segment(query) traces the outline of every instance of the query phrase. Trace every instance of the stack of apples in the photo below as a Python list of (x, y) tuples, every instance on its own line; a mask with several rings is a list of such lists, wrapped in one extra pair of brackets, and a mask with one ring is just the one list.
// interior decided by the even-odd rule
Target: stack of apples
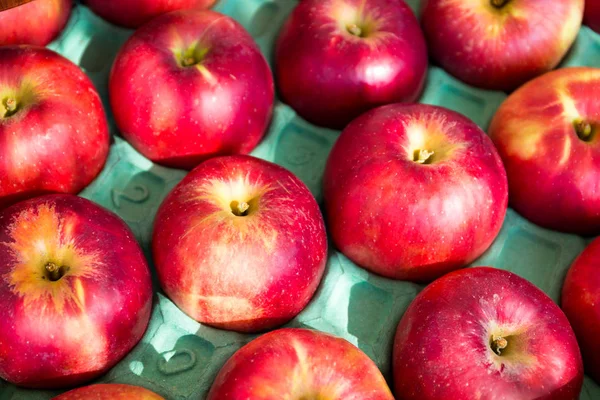
[[(424, 0), (418, 18), (403, 0), (301, 0), (290, 14), (275, 44), (274, 74), (253, 38), (237, 21), (209, 9), (216, 0), (86, 0), (87, 7), (113, 24), (136, 29), (116, 56), (108, 83), (111, 111), (120, 134), (140, 153), (157, 164), (190, 171), (166, 197), (155, 216), (151, 253), (161, 289), (190, 318), (217, 328), (261, 335), (234, 354), (219, 371), (207, 399), (333, 399), (390, 400), (394, 398), (382, 373), (368, 356), (344, 339), (313, 330), (282, 328), (309, 304), (327, 270), (328, 234), (336, 248), (357, 265), (386, 278), (427, 284), (398, 323), (392, 351), (394, 396), (398, 399), (577, 399), (585, 371), (600, 383), (600, 241), (595, 241), (576, 259), (565, 280), (561, 308), (537, 287), (513, 273), (489, 267), (470, 267), (496, 240), (509, 205), (539, 227), (588, 236), (600, 234), (600, 103), (594, 98), (600, 89), (600, 68), (555, 69), (574, 42), (584, 17), (584, 0)], [(67, 22), (72, 8), (71, 0), (37, 0), (0, 13), (0, 259), (0, 378), (28, 388), (72, 388), (101, 376), (124, 357), (141, 339), (149, 322), (153, 299), (150, 267), (131, 231), (117, 215), (77, 196), (103, 169), (110, 147), (110, 132), (102, 103), (92, 83), (75, 64), (43, 47), (57, 37)], [(313, 125), (342, 130), (328, 158), (323, 178), (324, 214), (306, 185), (284, 167), (247, 155), (258, 145), (271, 124), (276, 84), (282, 100)], [(465, 116), (443, 107), (415, 103), (424, 87), (430, 60), (466, 84), (509, 93), (486, 132)], [(55, 399), (162, 399), (145, 388), (119, 384), (97, 384), (68, 391)], [(599, 2), (587, 1), (584, 21), (593, 28), (600, 26)], [(44, 15), (43, 24), (19, 23)]]

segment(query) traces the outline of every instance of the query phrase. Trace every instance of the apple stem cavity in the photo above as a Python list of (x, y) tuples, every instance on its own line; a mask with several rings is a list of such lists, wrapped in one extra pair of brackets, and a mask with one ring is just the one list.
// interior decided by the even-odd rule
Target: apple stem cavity
[(505, 6), (510, 0), (491, 0), (491, 4), (496, 8), (501, 8)]
[(17, 103), (15, 99), (10, 97), (5, 99), (2, 103), (2, 107), (0, 110), (0, 117), (4, 118), (12, 116), (17, 110)]
[(363, 30), (356, 24), (349, 24), (347, 27), (347, 31), (351, 34), (358, 37), (363, 37)]
[(42, 278), (46, 279), (46, 278), (51, 281), (57, 281), (62, 278), (68, 269), (67, 267), (62, 267), (52, 262), (48, 262), (45, 266), (46, 275)]
[(496, 354), (500, 356), (503, 350), (508, 346), (508, 342), (507, 339), (501, 336), (494, 336), (496, 335), (492, 336), (491, 344), (490, 345), (495, 354)]
[(248, 215), (248, 211), (250, 207), (248, 203), (244, 201), (240, 202), (236, 201), (232, 201), (230, 205), (232, 213), (237, 216), (244, 216)]
[(425, 149), (417, 149), (419, 150), (415, 150), (414, 154), (413, 161), (419, 164), (429, 164), (433, 161), (432, 156), (434, 155), (434, 151), (432, 151)]
[(187, 57), (182, 60), (182, 66), (187, 67), (193, 66), (194, 65), (198, 63), (194, 57)]
[(574, 128), (578, 137), (582, 140), (588, 142), (592, 140), (594, 131), (594, 127), (588, 122), (579, 119), (574, 121)]

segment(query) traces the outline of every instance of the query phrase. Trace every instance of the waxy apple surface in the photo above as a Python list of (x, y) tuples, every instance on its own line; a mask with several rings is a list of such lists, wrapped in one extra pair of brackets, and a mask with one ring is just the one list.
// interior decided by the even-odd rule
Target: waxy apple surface
[(73, 4), (73, 0), (35, 0), (19, 6), (0, 12), (0, 45), (18, 45), (25, 44), (45, 46), (58, 36), (65, 26), (69, 18)]
[(241, 25), (229, 17), (212, 11), (189, 10), (170, 13), (157, 18), (136, 31), (119, 52), (112, 69), (109, 85), (110, 102), (117, 125), (125, 138), (140, 152), (152, 161), (173, 167), (191, 169), (206, 159), (214, 156), (250, 152), (261, 140), (270, 121), (274, 98), (273, 80), (268, 64), (254, 41)]
[(384, 104), (415, 101), (419, 96), (424, 83), (427, 70), (427, 52), (424, 38), (416, 18), (411, 10), (403, 0), (304, 0), (298, 4), (281, 31), (277, 44), (276, 55), (276, 72), (279, 89), (283, 98), (300, 116), (317, 125), (341, 130), (353, 119), (368, 110)]
[(588, 235), (600, 233), (600, 120), (600, 104), (597, 100), (597, 94), (600, 90), (600, 69), (579, 67), (559, 69), (532, 80), (509, 96), (498, 110), (491, 123), (489, 133), (503, 160), (507, 172), (511, 206), (522, 215), (536, 224), (554, 230)]
[(574, 262), (567, 274), (562, 291), (561, 305), (573, 328), (582, 351), (586, 374), (600, 383), (600, 343), (598, 339), (600, 335), (600, 239), (595, 239)]
[(275, 164), (249, 156), (217, 157), (204, 162), (186, 176), (165, 199), (156, 216), (152, 244), (155, 263), (161, 285), (168, 296), (187, 314), (198, 321), (221, 328), (249, 332), (268, 329), (285, 323), (301, 311), (308, 303), (320, 282), (327, 258), (327, 240), (324, 224), (317, 202), (304, 184), (290, 172)]
[(51, 50), (29, 46), (0, 46), (0, 209), (17, 201), (50, 192), (77, 193), (89, 184), (100, 172), (107, 158), (109, 149), (109, 131), (101, 101), (91, 81), (76, 65)]
[(136, 386), (121, 384), (95, 384), (76, 389), (75, 389), (53, 398), (53, 400), (164, 400), (164, 398), (144, 388)]
[(584, 0), (425, 0), (422, 6), (421, 20), (431, 57), (451, 74), (468, 84), (487, 89), (511, 91), (533, 78), (556, 67), (572, 45), (579, 31), (583, 16)]
[(354, 262), (374, 272), (390, 278), (417, 281), (430, 281), (452, 270), (465, 266), (483, 253), (491, 244), (501, 228), (507, 207), (508, 192), (505, 172), (500, 159), (492, 143), (482, 130), (464, 116), (444, 108), (425, 105), (401, 105), (397, 104), (380, 107), (365, 114), (354, 121), (343, 131), (330, 153), (324, 176), (324, 198), (329, 231), (337, 248)]
[(211, 388), (207, 400), (237, 400), (241, 399), (264, 400), (278, 400), (282, 399), (297, 400), (309, 399), (338, 400), (356, 399), (365, 400), (393, 400), (393, 397), (381, 373), (371, 359), (359, 349), (345, 340), (322, 332), (303, 329), (280, 329), (261, 336), (238, 350), (226, 363), (217, 376)]
[(0, 354), (0, 377), (19, 386), (35, 388), (56, 388), (74, 386), (102, 375), (124, 357), (142, 337), (149, 321), (152, 303), (152, 288), (149, 270), (143, 254), (132, 233), (123, 221), (112, 213), (85, 199), (72, 195), (48, 195), (20, 202), (0, 212)]
[(452, 272), (430, 284), (414, 299), (399, 323), (394, 343), (393, 368), (395, 395), (398, 400), (467, 399), (535, 399), (578, 400), (583, 381), (583, 367), (577, 341), (567, 319), (560, 309), (550, 298), (528, 281), (508, 271), (484, 267), (478, 267)]
[(114, 24), (130, 28), (137, 28), (154, 18), (166, 13), (178, 10), (195, 9), (205, 9), (211, 7), (217, 0), (85, 0), (85, 3), (97, 14), (104, 19)]

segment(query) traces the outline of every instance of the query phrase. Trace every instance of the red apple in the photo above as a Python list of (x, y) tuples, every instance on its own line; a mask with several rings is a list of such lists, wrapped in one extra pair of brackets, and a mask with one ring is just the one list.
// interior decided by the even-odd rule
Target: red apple
[(191, 169), (205, 159), (217, 155), (250, 152), (260, 141), (270, 121), (274, 98), (273, 80), (268, 64), (254, 41), (242, 26), (229, 17), (210, 11), (182, 11), (167, 14), (157, 18), (136, 31), (119, 52), (112, 69), (109, 86), (111, 106), (118, 126), (125, 138), (139, 151), (151, 160), (168, 166)]
[(228, 156), (207, 160), (187, 175), (165, 199), (156, 216), (152, 244), (155, 263), (161, 285), (168, 296), (187, 314), (198, 321), (221, 328), (245, 332), (264, 330), (283, 324), (299, 313), (308, 303), (320, 282), (327, 258), (327, 240), (324, 224), (317, 202), (304, 184), (290, 172), (280, 166), (249, 156)]
[(211, 7), (217, 0), (85, 0), (85, 2), (92, 11), (111, 23), (129, 28), (136, 28), (144, 24), (154, 18), (162, 14), (178, 10), (197, 9), (206, 9)]
[(102, 169), (109, 151), (109, 132), (101, 101), (90, 80), (78, 67), (58, 54), (43, 48), (24, 46), (0, 46), (0, 208), (19, 200), (50, 192), (77, 193), (92, 181)]
[(138, 400), (164, 400), (164, 398), (146, 389), (141, 387), (122, 384), (95, 384), (69, 391), (53, 398), (53, 400)]
[(501, 156), (507, 170), (511, 207), (536, 224), (550, 229), (581, 234), (600, 234), (600, 185), (598, 179), (600, 172), (600, 104), (597, 100), (597, 94), (600, 89), (600, 69), (586, 68), (564, 68), (539, 77), (520, 88), (507, 98), (495, 115), (489, 129), (489, 133)]
[(511, 91), (529, 80), (556, 67), (574, 42), (582, 21), (585, 0), (425, 0), (422, 7), (422, 23), (431, 57), (447, 71), (459, 79), (471, 85), (487, 89)]
[(600, 33), (600, 0), (585, 0), (585, 8), (584, 12), (583, 23), (585, 24), (595, 31)]
[(276, 72), (279, 88), (284, 99), (300, 116), (317, 125), (338, 129), (343, 129), (350, 121), (369, 109), (388, 103), (416, 101), (421, 91), (427, 71), (427, 52), (424, 38), (416, 18), (411, 10), (403, 0), (304, 0), (295, 8), (280, 34), (276, 50)]
[(330, 153), (324, 176), (324, 198), (329, 230), (336, 247), (354, 262), (374, 272), (390, 278), (415, 281), (429, 281), (471, 262), (488, 248), (500, 230), (507, 208), (507, 185), (505, 172), (498, 154), (484, 132), (464, 116), (444, 108), (420, 104), (414, 105), (395, 104), (378, 108), (367, 113), (352, 122), (342, 133)]
[(19, 6), (0, 12), (0, 45), (30, 44), (33, 45), (45, 46), (58, 36), (65, 26), (69, 18), (72, 7), (72, 0), (35, 0)]
[(586, 373), (600, 384), (600, 258), (600, 239), (595, 239), (574, 262), (566, 276), (562, 292), (562, 307), (572, 326), (582, 351)]
[(461, 399), (533, 399), (574, 400), (578, 398), (583, 382), (583, 367), (576, 339), (567, 319), (560, 309), (550, 298), (528, 281), (508, 271), (484, 267), (478, 267), (453, 272), (437, 280), (425, 288), (413, 301), (399, 323), (394, 343), (393, 366), (395, 393), (398, 400)]
[(304, 329), (280, 329), (261, 336), (238, 350), (226, 363), (217, 376), (208, 395), (207, 400), (234, 400), (243, 399), (278, 400), (282, 399), (297, 400), (319, 399), (336, 400), (393, 400), (393, 397), (381, 373), (371, 359), (356, 347), (345, 340), (325, 333)]
[(0, 377), (19, 386), (35, 388), (54, 388), (74, 386), (103, 374), (125, 356), (141, 338), (149, 321), (152, 303), (152, 288), (149, 270), (140, 247), (126, 224), (114, 214), (85, 199), (72, 195), (61, 194), (38, 197), (18, 203), (0, 212), (0, 297), (2, 304), (0, 311)]

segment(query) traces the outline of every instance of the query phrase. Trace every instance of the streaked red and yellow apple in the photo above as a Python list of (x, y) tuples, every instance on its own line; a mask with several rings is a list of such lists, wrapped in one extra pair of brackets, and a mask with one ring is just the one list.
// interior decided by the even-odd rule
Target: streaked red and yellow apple
[(562, 290), (561, 306), (572, 326), (581, 348), (586, 374), (592, 377), (596, 382), (600, 383), (600, 343), (598, 339), (600, 335), (600, 239), (595, 239), (578, 257), (574, 262), (568, 272)]
[(299, 399), (345, 400), (349, 399), (372, 400), (394, 400), (385, 380), (375, 364), (367, 355), (346, 340), (321, 332), (304, 329), (287, 328), (274, 331), (261, 336), (238, 350), (226, 363), (217, 375), (206, 400), (228, 400), (251, 399), (262, 400)]
[(52, 400), (164, 400), (164, 398), (142, 387), (123, 384), (94, 384), (69, 391), (53, 398)]
[(600, 233), (600, 117), (600, 104), (596, 100), (600, 85), (600, 69), (577, 67), (559, 69), (532, 80), (509, 96), (499, 108), (490, 125), (489, 133), (501, 156), (507, 171), (511, 206), (522, 215), (536, 224), (550, 229), (587, 235)]
[(304, 0), (298, 4), (281, 31), (277, 44), (276, 55), (276, 72), (279, 89), (283, 98), (298, 114), (311, 123), (331, 128), (342, 129), (353, 119), (368, 110), (384, 104), (415, 101), (419, 96), (425, 80), (427, 69), (427, 52), (424, 38), (415, 15), (403, 0)]
[(422, 4), (421, 19), (431, 57), (451, 74), (468, 84), (487, 89), (512, 91), (529, 80), (556, 67), (572, 45), (578, 33), (582, 20), (584, 8), (584, 0), (425, 0)]
[(160, 16), (136, 31), (119, 52), (112, 69), (109, 85), (110, 102), (117, 125), (125, 138), (140, 152), (152, 161), (173, 167), (191, 169), (209, 157), (249, 152), (258, 144), (270, 122), (274, 98), (273, 81), (269, 66), (252, 38), (241, 25), (229, 17), (212, 11), (189, 10), (174, 12)]
[(275, 327), (289, 321), (305, 307), (317, 288), (324, 271), (327, 255), (327, 239), (323, 220), (317, 202), (304, 184), (290, 172), (275, 164), (249, 156), (238, 156), (216, 157), (204, 162), (187, 175), (165, 199), (156, 216), (152, 243), (155, 265), (161, 285), (168, 296), (186, 313), (197, 321), (221, 328), (245, 332), (259, 331)]
[(13, 8), (0, 12), (0, 45), (19, 45), (24, 44), (45, 46), (58, 36), (65, 26), (69, 18), (73, 4), (73, 0), (35, 0)]
[(452, 270), (463, 267), (477, 258), (490, 246), (501, 228), (507, 207), (508, 193), (506, 175), (501, 160), (492, 143), (482, 130), (466, 117), (444, 108), (420, 104), (412, 105), (395, 104), (381, 107), (364, 114), (349, 125), (341, 134), (329, 155), (324, 176), (324, 198), (329, 231), (337, 248), (355, 263), (383, 276), (398, 279), (417, 281), (430, 281)]
[(109, 133), (106, 119), (100, 98), (89, 78), (72, 62), (48, 49), (30, 46), (0, 46), (0, 209), (19, 200), (50, 192), (77, 193), (90, 183), (100, 172), (106, 161), (109, 149)]
[(59, 194), (38, 197), (18, 203), (0, 212), (0, 295), (3, 305), (0, 309), (0, 377), (19, 386), (34, 388), (58, 388), (74, 386), (95, 378), (106, 372), (127, 354), (141, 338), (149, 321), (153, 295), (150, 274), (145, 258), (131, 231), (123, 221), (114, 214), (79, 196)]
[(85, 4), (98, 15), (111, 23), (129, 28), (137, 28), (149, 21), (165, 13), (179, 10), (196, 9), (206, 9), (211, 7), (218, 0), (85, 0)]
[(395, 395), (398, 400), (471, 399), (537, 399), (578, 400), (583, 382), (583, 367), (578, 345), (571, 326), (560, 308), (544, 293), (528, 281), (508, 271), (486, 267), (475, 267), (449, 273), (426, 287), (413, 301), (399, 323), (394, 341), (393, 368)]

